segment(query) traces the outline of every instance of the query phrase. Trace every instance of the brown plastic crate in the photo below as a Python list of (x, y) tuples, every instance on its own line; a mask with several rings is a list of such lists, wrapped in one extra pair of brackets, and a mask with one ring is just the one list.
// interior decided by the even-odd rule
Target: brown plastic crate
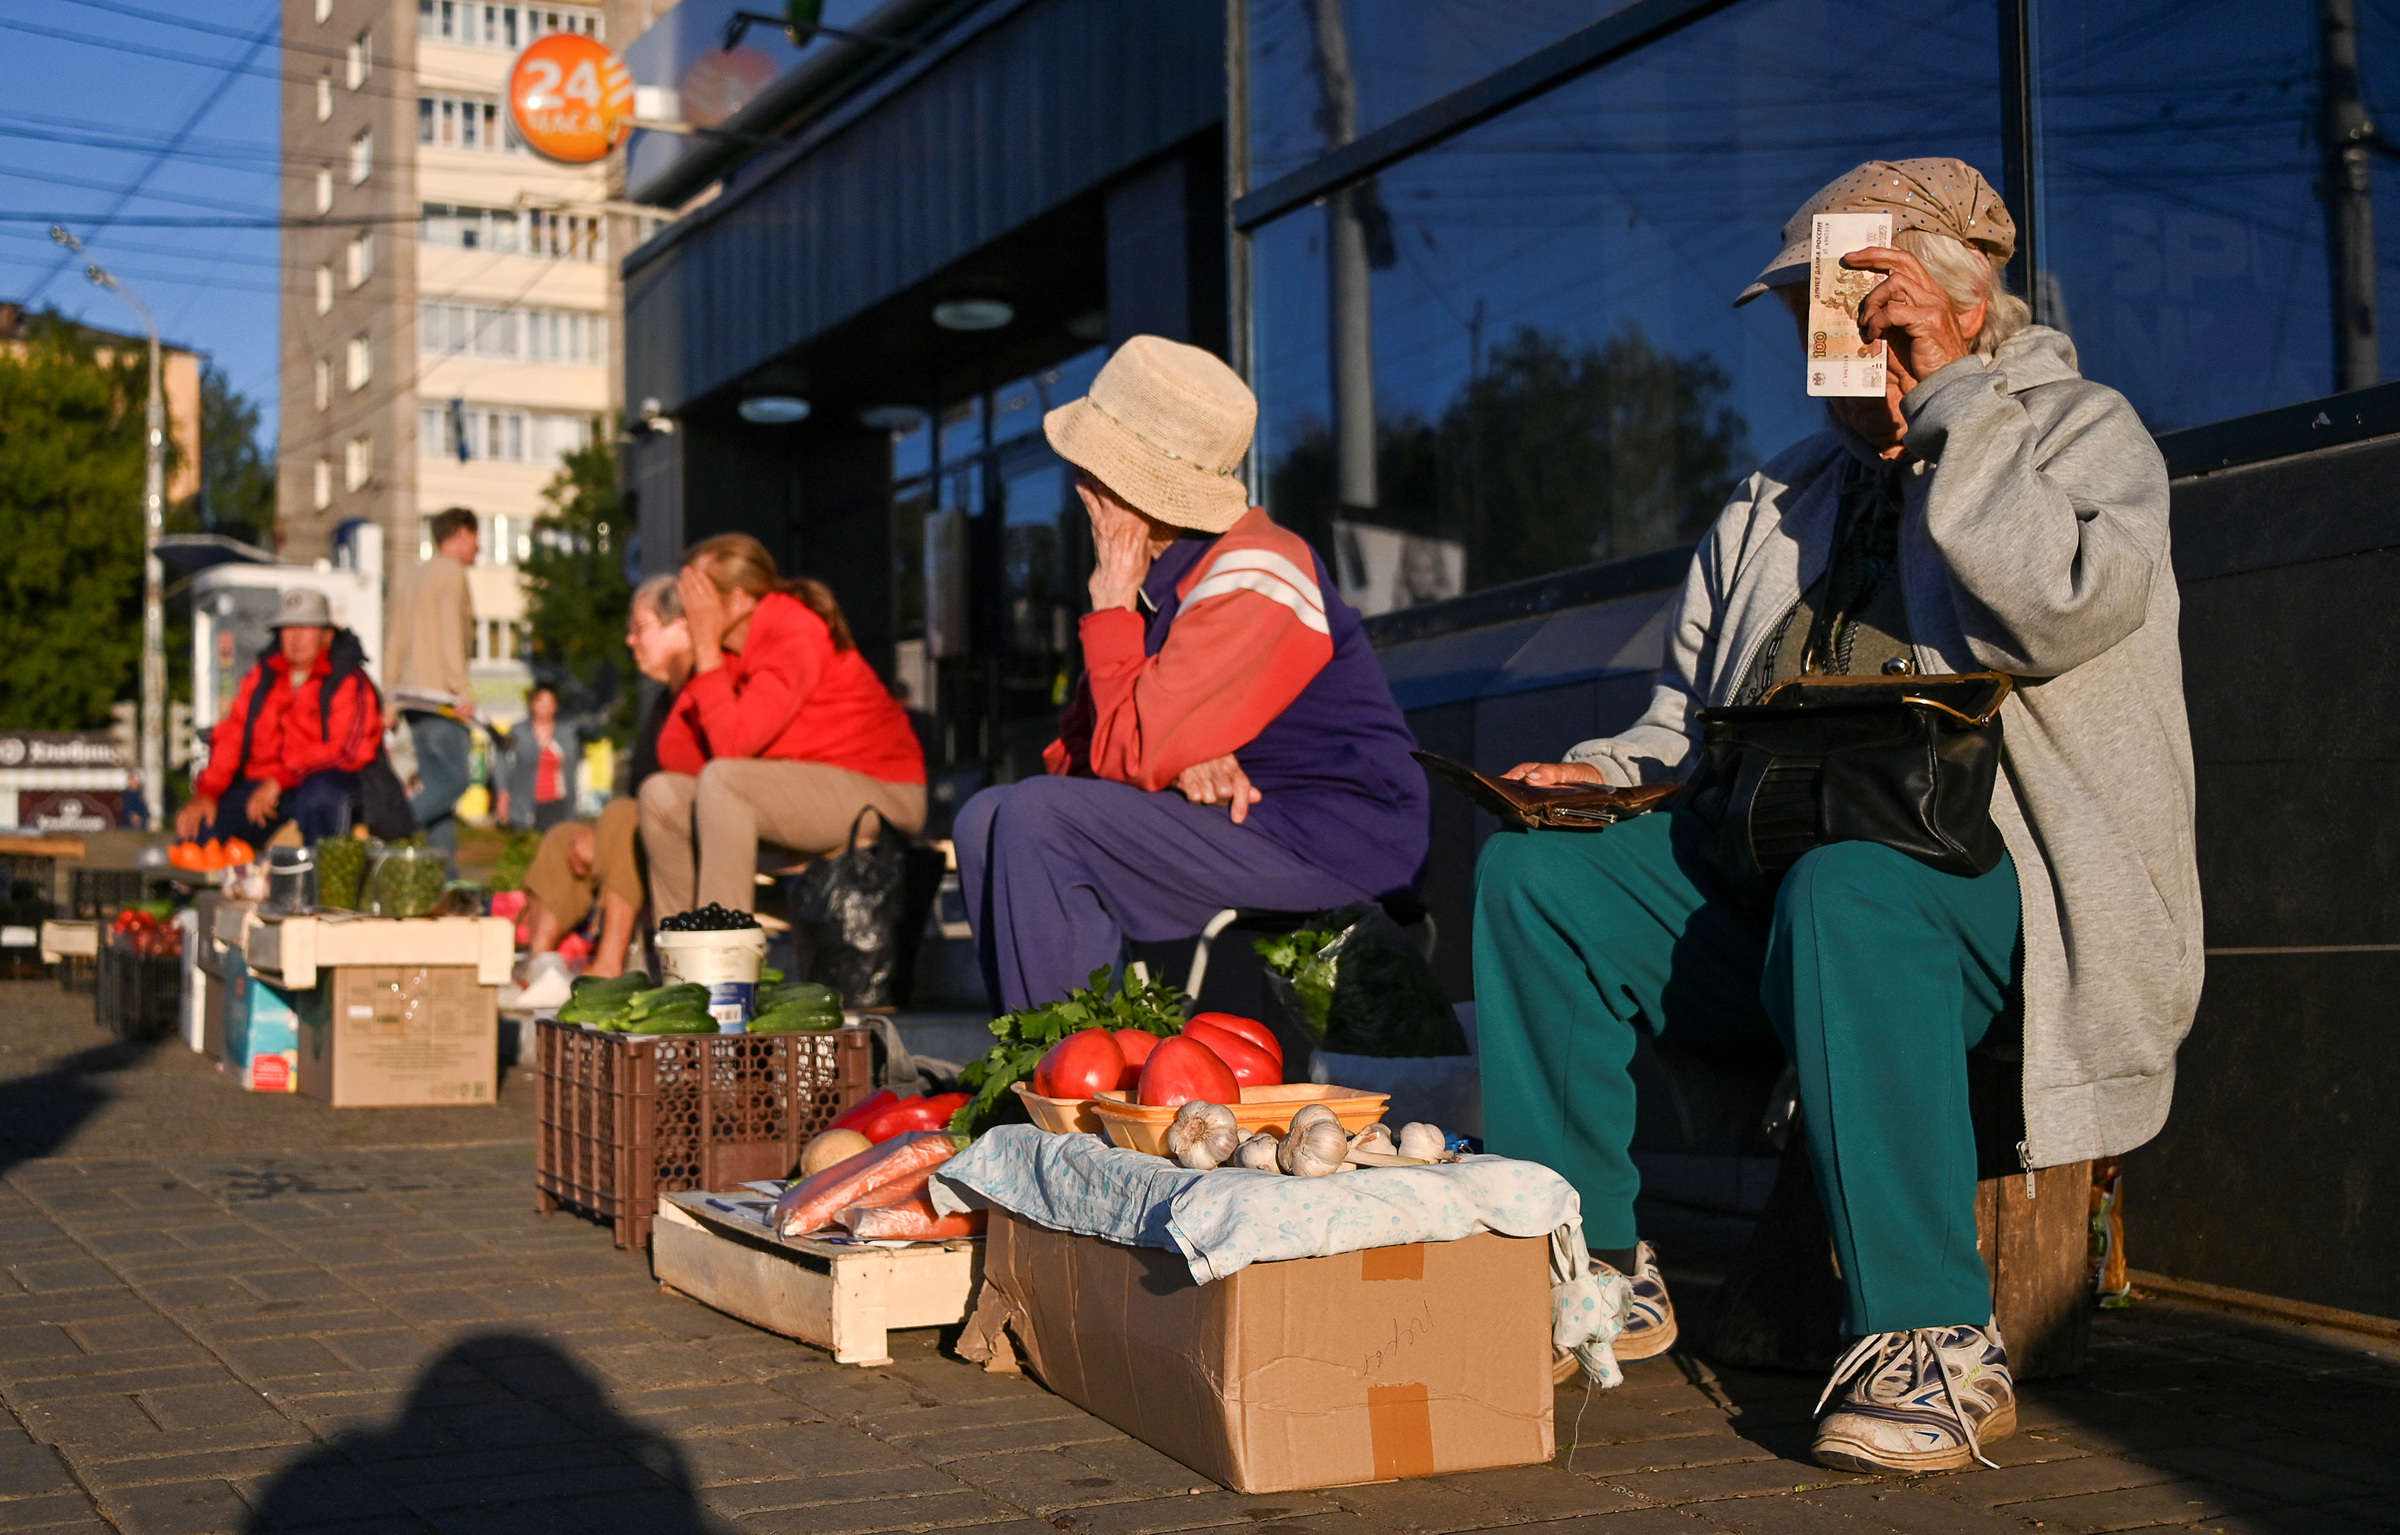
[(862, 1027), (817, 1033), (638, 1036), (599, 1032), (542, 1018), (537, 1024), (537, 1208), (545, 1213), (564, 1206), (614, 1223), (619, 1248), (647, 1248), (660, 1193), (689, 1189), (720, 1190), (753, 1180), (789, 1177), (807, 1140), (872, 1089), (872, 1034)]

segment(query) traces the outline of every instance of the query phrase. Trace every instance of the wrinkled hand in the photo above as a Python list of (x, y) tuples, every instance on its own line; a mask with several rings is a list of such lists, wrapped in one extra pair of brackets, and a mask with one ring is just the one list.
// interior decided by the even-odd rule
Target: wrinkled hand
[(1226, 754), (1188, 767), (1176, 778), (1174, 787), (1193, 803), (1203, 805), (1227, 804), (1233, 824), (1243, 824), (1250, 807), (1263, 799), (1263, 793), (1252, 785), (1233, 754)]
[(1914, 255), (1895, 247), (1870, 247), (1842, 257), (1842, 264), (1849, 268), (1884, 272), (1886, 278), (1868, 293), (1860, 308), (1861, 336), (1870, 341), (1888, 341), (1888, 359), (1904, 393), (1942, 368), (1970, 354), (1969, 334), (1981, 330), (1982, 306), (1962, 317), (1953, 309), (1949, 297)]
[(1094, 612), (1118, 608), (1133, 609), (1152, 562), (1149, 525), (1139, 516), (1080, 485), (1077, 489), (1090, 518), (1096, 559), (1088, 587)]
[(196, 794), (178, 810), (175, 824), (178, 838), (184, 841), (194, 841), (216, 814), (217, 802), (212, 798)]
[(729, 624), (726, 605), (714, 582), (696, 565), (687, 565), (678, 573), (677, 586), (693, 648), (694, 670), (701, 673), (713, 671), (722, 664), (722, 641)]
[(267, 780), (257, 786), (248, 799), (246, 809), (247, 816), (255, 824), (266, 825), (276, 809), (280, 796), (280, 786), (272, 780)]
[(1597, 769), (1585, 763), (1550, 763), (1528, 762), (1519, 764), (1500, 776), (1506, 779), (1520, 781), (1536, 786), (1588, 785), (1599, 786), (1605, 782)]

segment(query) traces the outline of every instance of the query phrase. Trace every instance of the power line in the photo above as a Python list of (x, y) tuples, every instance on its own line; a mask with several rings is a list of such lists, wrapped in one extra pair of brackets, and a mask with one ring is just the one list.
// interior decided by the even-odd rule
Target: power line
[[(167, 150), (180, 145), (186, 135), (194, 131), (234, 82), (237, 70), (243, 69), (279, 30), (280, 0), (271, 0), (268, 22), (253, 37), (238, 61), (230, 67), (215, 61), (199, 61), (225, 71), (187, 117), (171, 141), (147, 161), (96, 223), (85, 224), (87, 240), (110, 226), (115, 217), (123, 211), (167, 157)], [(75, 259), (74, 250), (63, 250), (44, 277), (25, 295), (28, 303), (37, 299)]]

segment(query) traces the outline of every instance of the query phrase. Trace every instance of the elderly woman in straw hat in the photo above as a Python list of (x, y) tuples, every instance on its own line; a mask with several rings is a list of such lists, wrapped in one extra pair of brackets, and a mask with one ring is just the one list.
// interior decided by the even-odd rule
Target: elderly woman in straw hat
[(1425, 778), (1409, 754), (1414, 743), (1352, 609), (1308, 544), (1249, 505), (1239, 473), (1257, 416), (1251, 391), (1213, 354), (1154, 336), (1135, 336), (1114, 354), (1085, 396), (1054, 409), (1043, 422), (1049, 442), (1072, 466), (1093, 533), (1092, 611), (1080, 623), (1086, 670), (1046, 757), (1050, 775), (978, 793), (961, 812), (955, 833), (961, 872), (988, 986), (1010, 1010), (1055, 1000), (1119, 957), (1122, 941), (1188, 937), (1227, 906), (1308, 912), (1411, 888), (1428, 844)]
[(1475, 964), (1490, 1149), (1554, 1163), (1580, 1187), (1586, 1228), (1604, 1260), (1634, 1278), (1635, 1309), (1618, 1357), (1647, 1357), (1674, 1340), (1674, 1311), (1634, 1220), (1632, 1055), (1637, 1031), (1697, 1044), (1774, 1033), (1796, 1067), (1808, 1150), (1838, 1259), (1853, 1347), (1833, 1368), (1814, 1451), (1824, 1464), (1872, 1472), (1959, 1469), (2016, 1424), (2012, 1384), (1976, 1230), (1977, 1143), (1966, 1112), (1969, 1050), (2022, 1060), (2024, 1127), (2016, 1156), (2026, 1170), (2130, 1150), (2158, 1130), (2200, 986), (2202, 942), (2165, 471), (2157, 449), (2124, 398), (2079, 376), (2069, 339), (2037, 325), (2000, 279), (2015, 238), (2010, 215), (1981, 175), (1954, 159), (1861, 165), (1809, 200), (1785, 227), (1785, 249), (1738, 299), (1800, 296), (1814, 213), (1888, 210), (1896, 246), (1856, 252), (1847, 264), (1884, 275), (1860, 305), (1864, 335), (1889, 343), (1886, 395), (1833, 401), (1827, 429), (1780, 453), (1740, 487), (1701, 546), (1668, 620), (1669, 650), (1649, 709), (1626, 730), (1513, 772), (1534, 783), (1679, 781), (1693, 764), (1703, 708), (1751, 701), (1803, 669), (1860, 674), (2010, 673), (2001, 771), (1989, 811), (2007, 855), (1982, 876), (1942, 871), (1874, 841), (1831, 842), (1805, 852), (1767, 896), (1739, 892), (1711, 860), (1700, 808), (1636, 817), (1597, 835), (1540, 831), (1493, 837), (1479, 869)]

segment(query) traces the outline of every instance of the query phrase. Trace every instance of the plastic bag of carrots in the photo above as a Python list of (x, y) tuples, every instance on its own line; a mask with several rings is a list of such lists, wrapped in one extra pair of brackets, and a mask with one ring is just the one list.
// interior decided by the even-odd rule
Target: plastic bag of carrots
[(842, 1214), (854, 1207), (874, 1205), (876, 1198), (899, 1199), (922, 1194), (933, 1169), (956, 1153), (957, 1145), (945, 1131), (915, 1131), (893, 1137), (792, 1185), (778, 1199), (774, 1213), (774, 1229), (782, 1237), (802, 1236), (838, 1225)]

